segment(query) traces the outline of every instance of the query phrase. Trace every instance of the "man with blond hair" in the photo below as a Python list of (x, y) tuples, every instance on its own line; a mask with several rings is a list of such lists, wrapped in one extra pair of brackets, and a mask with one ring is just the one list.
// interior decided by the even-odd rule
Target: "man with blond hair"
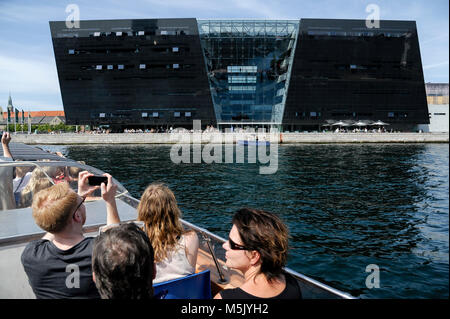
[(100, 298), (92, 277), (92, 251), (94, 238), (83, 236), (83, 226), (86, 220), (86, 208), (83, 204), (85, 198), (100, 187), (103, 200), (106, 202), (107, 224), (114, 224), (120, 222), (115, 199), (117, 187), (113, 182), (111, 175), (105, 174), (108, 179), (107, 184), (103, 183), (99, 186), (89, 186), (88, 177), (94, 175), (85, 171), (79, 174), (78, 193), (74, 192), (66, 182), (60, 183), (39, 192), (33, 196), (32, 213), (38, 226), (47, 232), (43, 238), (30, 242), (24, 250), (21, 257), (22, 263), (30, 284), (37, 298)]

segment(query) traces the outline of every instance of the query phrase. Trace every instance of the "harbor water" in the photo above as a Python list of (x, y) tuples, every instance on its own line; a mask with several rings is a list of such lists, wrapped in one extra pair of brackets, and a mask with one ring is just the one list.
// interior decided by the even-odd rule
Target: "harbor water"
[[(198, 225), (226, 238), (231, 227), (231, 219), (237, 208), (246, 207), (260, 208), (278, 214), (289, 227), (291, 249), (287, 267), (358, 297), (365, 298), (449, 298), (449, 144), (331, 144), (327, 145), (280, 145), (278, 149), (278, 169), (275, 174), (259, 175), (260, 163), (173, 163), (170, 157), (171, 145), (86, 145), (60, 146), (39, 145), (43, 149), (60, 152), (72, 159), (79, 160), (110, 173), (126, 187), (134, 197), (139, 198), (148, 184), (154, 182), (164, 182), (174, 191), (185, 220)], [(379, 270), (379, 288), (365, 285), (374, 264)]]

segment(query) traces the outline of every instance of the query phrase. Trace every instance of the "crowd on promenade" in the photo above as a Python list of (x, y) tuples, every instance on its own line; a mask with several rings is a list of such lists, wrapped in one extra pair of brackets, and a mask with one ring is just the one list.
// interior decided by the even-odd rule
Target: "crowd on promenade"
[[(143, 193), (137, 208), (137, 220), (133, 222), (121, 222), (116, 202), (117, 187), (110, 174), (104, 174), (108, 182), (95, 186), (89, 185), (89, 178), (94, 175), (86, 171), (78, 172), (76, 178), (67, 171), (50, 173), (50, 185), (31, 194), (32, 215), (37, 225), (46, 232), (42, 238), (28, 243), (21, 256), (21, 261), (32, 289), (37, 298), (92, 298), (115, 299), (141, 299), (162, 298), (153, 294), (153, 284), (187, 276), (196, 272), (199, 241), (197, 234), (193, 231), (185, 230), (181, 223), (181, 214), (175, 195), (166, 185), (157, 183), (150, 184)], [(240, 287), (222, 290), (216, 295), (215, 299), (258, 299), (262, 298), (299, 299), (302, 295), (297, 281), (284, 271), (288, 252), (288, 228), (275, 214), (257, 209), (241, 208), (234, 215), (228, 239), (223, 245), (226, 255), (226, 267), (238, 270), (243, 274), (244, 282)], [(106, 225), (100, 228), (97, 237), (84, 237), (83, 228), (88, 213), (84, 204), (95, 192), (100, 192), (100, 198), (106, 205)], [(1, 141), (4, 155), (0, 161), (14, 161), (8, 146), (11, 140), (9, 133), (3, 133)], [(76, 181), (77, 192), (73, 190), (70, 183)], [(15, 178), (20, 178), (17, 171)], [(5, 186), (8, 181), (1, 181)], [(5, 197), (6, 191), (0, 196)]]
[[(231, 127), (222, 129), (218, 129), (211, 125), (202, 130), (187, 129), (182, 127), (172, 128), (174, 127), (144, 128), (146, 129), (138, 128), (126, 128), (120, 133), (131, 134), (162, 133), (221, 133), (254, 133), (261, 132), (265, 133), (278, 132), (276, 129), (272, 129), (253, 127)], [(298, 130), (290, 131), (286, 130), (282, 133), (300, 133), (304, 134), (311, 133), (401, 133), (402, 131), (395, 129), (386, 129), (385, 126), (376, 128), (358, 127), (354, 128), (350, 127), (338, 127), (334, 128), (324, 127), (319, 130)], [(80, 131), (69, 133), (82, 134), (98, 135), (102, 134), (119, 133), (107, 128), (95, 128), (88, 130), (78, 130)], [(67, 132), (59, 131), (52, 131), (47, 133), (39, 133), (42, 134), (48, 134), (52, 135), (59, 134), (67, 134)], [(416, 133), (423, 133), (422, 129), (416, 131)], [(24, 133), (17, 132), (17, 134), (22, 134)]]

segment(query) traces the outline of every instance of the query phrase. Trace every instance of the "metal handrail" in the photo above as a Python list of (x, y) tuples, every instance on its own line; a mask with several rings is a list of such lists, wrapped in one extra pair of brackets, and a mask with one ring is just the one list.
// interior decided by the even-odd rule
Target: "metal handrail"
[[(194, 230), (202, 235), (206, 242), (213, 258), (219, 274), (221, 284), (222, 283), (226, 282), (225, 276), (223, 274), (216, 256), (210, 244), (211, 239), (212, 239), (220, 243), (226, 243), (225, 239), (203, 228), (181, 219), (181, 222), (184, 226)], [(284, 270), (296, 278), (305, 281), (312, 285), (320, 288), (334, 295), (344, 299), (358, 299), (352, 296), (302, 274), (299, 273), (289, 268), (285, 267)], [(42, 231), (42, 232), (31, 233), (18, 236), (5, 237), (0, 239), (0, 249), (7, 246), (22, 244), (42, 237), (46, 233)], [(125, 201), (131, 206), (136, 209), (139, 202), (139, 200), (124, 192), (115, 196), (117, 197), (115, 198), (124, 197), (129, 201)], [(92, 233), (98, 231), (98, 228), (104, 225), (104, 223), (91, 225), (83, 227), (84, 233)]]

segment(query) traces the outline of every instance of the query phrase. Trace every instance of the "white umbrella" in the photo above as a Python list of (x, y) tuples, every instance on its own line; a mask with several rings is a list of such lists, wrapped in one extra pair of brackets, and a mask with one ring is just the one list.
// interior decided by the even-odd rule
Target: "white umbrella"
[(371, 124), (372, 125), (381, 126), (390, 125), (390, 124), (383, 122), (380, 120), (378, 120), (378, 121)]
[(361, 127), (369, 125), (370, 124), (360, 121), (357, 122), (352, 125), (356, 126), (360, 126)]
[(340, 122), (333, 123), (332, 126), (348, 126), (351, 125), (342, 121), (338, 121)]

